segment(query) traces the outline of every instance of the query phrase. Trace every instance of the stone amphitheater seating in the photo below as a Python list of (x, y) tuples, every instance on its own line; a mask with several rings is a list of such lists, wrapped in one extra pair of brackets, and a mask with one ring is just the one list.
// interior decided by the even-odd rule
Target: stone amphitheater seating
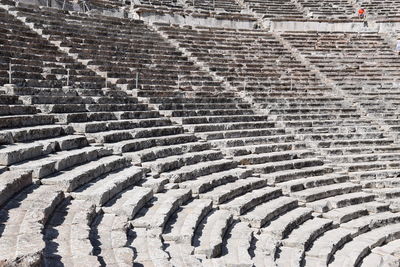
[[(397, 59), (380, 33), (290, 32), (279, 34), (262, 29), (246, 30), (161, 24), (148, 25), (139, 20), (69, 12), (2, 1), (0, 7), (1, 54), (0, 89), (0, 265), (11, 266), (133, 266), (375, 266), (382, 261), (398, 265), (400, 230), (398, 177), (400, 173), (397, 114)], [(245, 7), (267, 18), (281, 17), (304, 18), (312, 12), (314, 17), (343, 15), (349, 17), (354, 15), (352, 2), (330, 1), (330, 6), (311, 0), (265, 2), (216, 0), (215, 6), (197, 1), (162, 1), (134, 1), (135, 5), (159, 9), (240, 13)], [(13, 68), (11, 84), (8, 79), (9, 62)]]
[[(398, 74), (393, 67), (397, 64), (398, 58), (394, 56), (391, 48), (383, 38), (375, 33), (364, 33), (360, 34), (348, 33), (324, 33), (309, 32), (305, 33), (286, 33), (282, 36), (290, 42), (302, 55), (319, 68), (322, 73), (357, 102), (360, 107), (378, 120), (381, 125), (376, 125), (380, 128), (388, 129), (397, 136), (397, 121), (391, 113), (396, 107), (396, 89), (397, 85), (396, 78)], [(390, 165), (396, 149), (395, 145), (384, 140), (390, 136), (382, 136), (380, 141), (375, 143), (381, 153), (372, 155), (368, 150), (358, 150), (358, 157), (344, 158), (342, 152), (330, 150), (326, 150), (334, 161), (340, 161), (351, 171), (366, 178), (366, 174), (359, 171), (367, 171), (366, 166), (353, 164), (361, 158), (380, 159), (386, 163), (377, 164), (371, 171), (371, 178), (377, 175), (376, 169), (384, 169)], [(363, 80), (356, 85), (352, 82), (343, 81), (344, 76), (349, 80)], [(379, 53), (364, 57), (365, 53), (373, 50)], [(375, 135), (371, 131), (370, 136)], [(338, 156), (333, 156), (336, 152)]]
[(289, 18), (303, 18), (303, 12), (300, 11), (293, 1), (287, 0), (273, 0), (268, 2), (257, 0), (244, 0), (244, 3), (253, 11), (261, 15), (266, 18), (274, 18), (278, 17)]
[(357, 9), (355, 7), (350, 1), (344, 0), (326, 1), (304, 0), (299, 0), (298, 2), (308, 15), (315, 18), (320, 18), (324, 19), (329, 18), (334, 18), (338, 19), (345, 18), (343, 19), (355, 17)]
[(1, 84), (9, 83), (8, 76), (9, 65), (11, 62), (12, 76), (12, 83), (18, 85), (30, 87), (59, 87), (66, 85), (69, 70), (69, 82), (74, 84), (82, 88), (101, 88), (105, 81), (100, 77), (96, 76), (94, 72), (89, 70), (69, 57), (57, 51), (57, 48), (52, 46), (45, 40), (38, 35), (29, 30), (24, 24), (8, 14), (2, 8), (1, 13), (2, 33), (1, 38), (2, 42), (1, 69), (2, 77)]
[(399, 6), (399, 2), (397, 0), (385, 2), (383, 2), (375, 0), (363, 0), (365, 1), (360, 1), (360, 5), (366, 9), (367, 11), (368, 16), (370, 16), (387, 19), (395, 18), (398, 19), (400, 12)]
[(242, 9), (240, 5), (235, 1), (231, 0), (212, 0), (202, 1), (194, 0), (196, 1), (190, 0), (186, 0), (185, 2), (187, 6), (196, 8), (197, 9), (214, 11), (215, 10), (220, 10), (224, 12), (235, 13), (240, 13)]
[(152, 6), (159, 6), (176, 7), (182, 7), (182, 5), (176, 0), (140, 0), (136, 1), (133, 1), (137, 4), (147, 5)]

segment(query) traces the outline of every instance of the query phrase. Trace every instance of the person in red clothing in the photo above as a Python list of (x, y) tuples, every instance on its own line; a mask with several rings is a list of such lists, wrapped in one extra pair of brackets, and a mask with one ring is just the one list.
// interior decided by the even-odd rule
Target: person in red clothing
[(364, 8), (360, 8), (358, 11), (358, 15), (360, 19), (364, 19), (365, 17), (365, 9)]

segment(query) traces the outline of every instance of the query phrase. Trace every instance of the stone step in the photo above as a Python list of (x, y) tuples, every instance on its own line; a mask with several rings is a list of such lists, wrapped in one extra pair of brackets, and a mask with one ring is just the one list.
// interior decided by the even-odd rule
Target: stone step
[(208, 150), (204, 151), (194, 152), (189, 152), (182, 155), (178, 155), (154, 160), (154, 161), (142, 163), (142, 167), (149, 169), (153, 172), (157, 173), (161, 173), (175, 170), (180, 168), (184, 166), (190, 166), (200, 162), (213, 161), (223, 159), (223, 154), (219, 151)]
[(227, 266), (253, 266), (253, 264), (249, 251), (251, 245), (251, 241), (253, 237), (253, 232), (251, 228), (245, 223), (240, 222), (233, 225), (227, 235), (226, 240), (227, 238), (226, 244), (223, 248), (222, 251), (223, 257), (222, 255), (221, 259)]
[(395, 266), (400, 264), (400, 260), (398, 256), (399, 251), (400, 241), (398, 240), (393, 240), (385, 245), (376, 247), (371, 250), (371, 254), (370, 254), (364, 258), (361, 264), (361, 267), (372, 266), (378, 266), (383, 262), (386, 264), (390, 265)]
[(284, 108), (285, 106), (283, 105), (290, 105), (290, 108), (296, 106), (300, 106), (307, 105), (305, 106), (316, 105), (326, 105), (324, 104), (331, 105), (337, 105), (342, 106), (343, 104), (343, 98), (339, 97), (316, 96), (314, 96), (310, 95), (312, 96), (296, 97), (298, 96), (291, 98), (273, 97), (269, 97), (267, 100), (269, 104), (282, 104)]
[(197, 124), (222, 123), (227, 123), (232, 122), (230, 123), (241, 122), (250, 122), (267, 121), (269, 116), (265, 115), (257, 115), (251, 114), (253, 115), (234, 115), (236, 116), (228, 115), (224, 116), (220, 115), (212, 116), (202, 116), (188, 117), (184, 117), (174, 118), (173, 120), (180, 124), (188, 125)]
[(296, 198), (302, 202), (313, 202), (321, 199), (328, 198), (334, 196), (357, 192), (361, 191), (361, 186), (356, 184), (350, 183), (344, 182), (346, 183), (333, 184), (321, 186), (313, 188), (306, 189), (301, 191), (293, 192), (289, 195)]
[(373, 170), (369, 170), (354, 172), (351, 173), (351, 177), (352, 177), (357, 180), (362, 181), (366, 181), (367, 184), (369, 182), (367, 181), (372, 181), (375, 179), (377, 180), (396, 177), (400, 174), (400, 169), (398, 168), (393, 168), (393, 169)]
[(280, 240), (288, 237), (291, 232), (297, 227), (302, 224), (306, 221), (312, 218), (312, 210), (308, 208), (298, 207), (283, 214), (277, 218), (261, 229), (263, 234), (265, 234), (271, 237), (276, 240)]
[(31, 160), (10, 166), (10, 170), (24, 170), (31, 171), (33, 179), (40, 179), (55, 173), (74, 166), (80, 164), (95, 160), (98, 158), (109, 155), (111, 155), (111, 151), (98, 147), (93, 147), (89, 146), (73, 150), (62, 151), (58, 152), (33, 160)]
[[(286, 114), (287, 113), (311, 113), (315, 112), (316, 113), (320, 113), (324, 111), (329, 111), (342, 110), (344, 105), (340, 102), (333, 101), (335, 102), (310, 103), (307, 101), (303, 102), (294, 102), (292, 101), (284, 102), (283, 103), (284, 99), (273, 99), (278, 103), (265, 103), (268, 107), (273, 113), (277, 112)], [(301, 101), (301, 99), (294, 99), (294, 101)], [(350, 111), (354, 109), (348, 109), (344, 109)], [(269, 101), (269, 99), (266, 100)]]
[(383, 244), (391, 241), (397, 239), (400, 235), (400, 225), (395, 224), (381, 227), (356, 237), (352, 240), (344, 245), (343, 248), (337, 251), (334, 256), (334, 261), (329, 265), (333, 267), (338, 266), (343, 266), (343, 264), (349, 264), (357, 266), (359, 264), (360, 264), (364, 257), (367, 256), (370, 250)]
[(349, 172), (356, 172), (374, 170), (380, 170), (391, 169), (396, 168), (396, 169), (400, 168), (400, 164), (396, 161), (375, 161), (371, 162), (366, 162), (348, 163), (344, 163), (340, 164), (340, 167)]
[(306, 206), (311, 208), (318, 212), (327, 212), (332, 209), (341, 208), (351, 205), (353, 205), (372, 201), (375, 199), (375, 195), (373, 194), (362, 192), (352, 192), (341, 195), (337, 195), (327, 198), (326, 198), (306, 204)]
[(97, 214), (94, 204), (93, 205), (84, 201), (67, 199), (59, 205), (50, 219), (44, 231), (44, 240), (46, 244), (43, 257), (44, 266), (57, 266), (61, 262), (66, 265), (71, 266), (83, 264), (98, 266), (99, 262), (96, 256), (93, 256), (94, 249), (90, 241), (90, 234), (91, 228), (90, 226)]
[(210, 140), (208, 142), (219, 147), (226, 148), (236, 148), (240, 149), (240, 147), (245, 146), (262, 146), (266, 144), (280, 143), (289, 142), (295, 142), (294, 135), (281, 135), (277, 134), (270, 136), (266, 136), (242, 137), (239, 136), (235, 138), (236, 137), (222, 139)]
[(106, 112), (125, 111), (144, 111), (148, 110), (148, 106), (145, 104), (87, 104), (86, 106), (86, 110), (90, 112)]
[(191, 191), (186, 189), (175, 189), (167, 191), (165, 194), (158, 194), (154, 195), (154, 201), (151, 206), (146, 209), (145, 208), (140, 211), (139, 217), (138, 217), (132, 221), (132, 225), (136, 228), (143, 228), (155, 230), (151, 232), (152, 236), (160, 235), (163, 230), (165, 225), (172, 214), (176, 211), (191, 198)]
[(94, 254), (100, 258), (105, 265), (124, 266), (133, 265), (134, 257), (134, 252), (132, 248), (126, 247), (128, 240), (128, 224), (125, 216), (115, 216), (115, 214), (99, 214), (94, 220), (91, 226), (92, 230), (90, 238), (92, 244), (94, 244)]
[(251, 105), (250, 104), (240, 103), (204, 103), (193, 104), (177, 103), (166, 103), (164, 104), (159, 104), (158, 106), (158, 110), (199, 110), (203, 109), (208, 110), (216, 109), (220, 110), (225, 109), (250, 109)]
[(235, 160), (237, 160), (243, 165), (254, 165), (266, 163), (276, 162), (289, 160), (301, 158), (302, 159), (310, 157), (314, 155), (314, 152), (313, 152), (309, 150), (295, 150), (293, 151), (282, 151), (259, 154), (253, 154), (235, 157)]
[(319, 113), (321, 114), (291, 114), (277, 115), (277, 120), (282, 121), (290, 121), (288, 122), (297, 121), (312, 121), (310, 120), (320, 121), (316, 124), (320, 125), (324, 125), (326, 124), (320, 122), (327, 121), (331, 121), (343, 119), (356, 119), (361, 117), (361, 115), (352, 113), (337, 113), (323, 114)]
[(95, 100), (91, 97), (72, 96), (64, 95), (31, 95), (26, 95), (18, 97), (27, 105), (46, 104), (88, 104), (95, 103)]
[(307, 179), (305, 178), (310, 177), (310, 179), (315, 176), (319, 176), (330, 175), (333, 171), (333, 169), (322, 165), (321, 166), (317, 166), (307, 167), (299, 169), (293, 169), (278, 171), (271, 173), (265, 174), (261, 174), (261, 177), (268, 180), (269, 184), (274, 185), (279, 183), (283, 183), (288, 182), (289, 184), (292, 180), (295, 183), (296, 180)]
[[(43, 186), (31, 185), (21, 192), (13, 199), (4, 206), (2, 210), (3, 215), (2, 220), (4, 225), (0, 239), (0, 259), (12, 262), (27, 255), (31, 255), (35, 264), (41, 264), (41, 260), (40, 256), (45, 248), (45, 243), (42, 237), (42, 230), (56, 207), (64, 198), (64, 193), (51, 186)], [(38, 259), (33, 255), (39, 255)]]
[(294, 180), (289, 181), (276, 184), (277, 187), (281, 188), (284, 193), (287, 194), (294, 192), (305, 190), (310, 188), (314, 188), (322, 186), (330, 185), (332, 184), (343, 183), (349, 180), (349, 177), (346, 175), (334, 173), (330, 174), (325, 174), (320, 176), (316, 176), (307, 178), (301, 178)]
[(364, 188), (372, 188), (376, 189), (381, 188), (396, 188), (400, 186), (399, 181), (400, 180), (396, 177), (397, 178), (376, 179), (366, 180), (361, 180), (360, 183), (363, 187)]
[(345, 223), (341, 224), (341, 228), (353, 230), (357, 231), (357, 234), (363, 233), (369, 230), (370, 230), (389, 224), (398, 224), (398, 223), (400, 219), (399, 214), (390, 212), (382, 212), (378, 213), (373, 213), (367, 216), (364, 216), (350, 221)]
[(320, 159), (308, 158), (306, 159), (296, 159), (288, 160), (280, 162), (271, 162), (251, 165), (251, 169), (252, 169), (256, 172), (265, 173), (263, 174), (268, 174), (280, 171), (289, 170), (299, 169), (311, 167), (321, 166), (324, 164)]
[(212, 212), (205, 218), (204, 218), (199, 227), (200, 230), (197, 233), (198, 237), (195, 237), (194, 244), (196, 247), (194, 253), (197, 254), (203, 255), (207, 258), (214, 258), (220, 255), (222, 251), (222, 247), (224, 236), (229, 226), (232, 222), (232, 215), (229, 211), (223, 210), (217, 210)]
[(231, 156), (240, 156), (252, 154), (258, 154), (267, 153), (280, 152), (294, 150), (301, 150), (306, 148), (306, 144), (299, 142), (288, 142), (286, 143), (282, 143), (266, 144), (248, 145), (236, 147), (223, 148), (222, 150), (226, 155)]
[(280, 257), (277, 261), (279, 266), (295, 266), (300, 264), (304, 259), (305, 250), (309, 248), (317, 237), (321, 235), (332, 227), (332, 221), (327, 219), (318, 218), (314, 218), (305, 222), (296, 229), (292, 231), (288, 238), (282, 241), (283, 247), (280, 248)]
[(52, 114), (56, 120), (60, 123), (66, 124), (70, 123), (87, 122), (99, 121), (114, 120), (123, 120), (136, 119), (157, 118), (161, 117), (158, 111), (111, 111), (105, 112), (92, 112), (64, 113), (60, 113)]
[(230, 211), (233, 215), (237, 216), (241, 215), (245, 213), (256, 206), (275, 198), (280, 197), (282, 194), (281, 190), (276, 188), (270, 187), (266, 187), (251, 191), (228, 202), (219, 206), (220, 209), (225, 209)]
[(168, 126), (172, 124), (170, 120), (165, 118), (149, 118), (151, 119), (125, 120), (114, 120), (90, 122), (71, 123), (70, 126), (74, 128), (75, 132), (80, 133), (93, 133), (106, 131), (123, 130), (141, 128), (149, 127)]
[(189, 132), (198, 133), (210, 132), (219, 131), (226, 131), (239, 130), (237, 129), (244, 130), (250, 130), (268, 128), (272, 128), (275, 126), (274, 123), (268, 122), (230, 122), (226, 123), (222, 122), (221, 123), (213, 124), (211, 121), (210, 124), (185, 124), (184, 126)]
[(170, 117), (176, 117), (174, 118), (181, 117), (186, 117), (205, 116), (232, 116), (249, 115), (253, 115), (254, 111), (250, 109), (209, 109), (211, 110), (204, 109), (201, 109), (197, 110), (163, 110), (161, 111), (165, 116)]
[(279, 242), (271, 237), (269, 234), (254, 234), (256, 242), (255, 244), (255, 248), (252, 252), (254, 253), (254, 257), (252, 259), (254, 263), (255, 266), (276, 266), (275, 260), (275, 256), (278, 250)]
[[(335, 120), (313, 120), (291, 121), (282, 121), (286, 127), (292, 128), (305, 127), (316, 127), (339, 126), (344, 127), (357, 125), (364, 126), (368, 126), (372, 123), (371, 122), (370, 120), (364, 120), (360, 119), (356, 120), (342, 119), (339, 119)], [(353, 118), (356, 119), (358, 118)]]
[(20, 170), (16, 170), (12, 171), (6, 171), (0, 174), (0, 206), (7, 202), (10, 198), (22, 190), (27, 186), (32, 184), (32, 173), (28, 171)]
[(179, 188), (184, 188), (191, 189), (194, 194), (200, 194), (209, 191), (218, 186), (233, 182), (239, 179), (244, 179), (252, 175), (252, 171), (241, 168), (233, 168), (228, 170), (212, 173), (207, 175), (198, 177), (198, 179), (183, 182), (179, 183)]
[(35, 114), (39, 112), (35, 106), (16, 105), (10, 104), (8, 105), (4, 104), (0, 104), (0, 115), (3, 116), (22, 115)]
[[(341, 126), (337, 126), (333, 125), (333, 126), (328, 125), (324, 126), (314, 126), (310, 125), (308, 126), (290, 129), (293, 134), (299, 134), (299, 136), (313, 140), (314, 139), (319, 140), (317, 135), (326, 135), (327, 140), (335, 140), (335, 135), (344, 136), (348, 135), (353, 138), (358, 136), (360, 137), (364, 137), (366, 133), (370, 133), (379, 132), (377, 125), (370, 124), (368, 125), (346, 125), (345, 127)], [(349, 133), (353, 133), (350, 136)], [(322, 140), (324, 138), (319, 138)]]
[(102, 90), (94, 89), (74, 89), (70, 88), (66, 89), (60, 88), (50, 88), (28, 87), (8, 87), (7, 89), (6, 87), (6, 92), (11, 95), (25, 95), (32, 96), (34, 95), (39, 96), (37, 95), (44, 96), (80, 96), (78, 95), (85, 96), (101, 96), (105, 94)]
[(211, 211), (212, 207), (212, 201), (208, 199), (195, 199), (190, 203), (186, 205), (181, 207), (177, 212), (170, 220), (170, 224), (167, 225), (162, 236), (165, 241), (174, 242), (174, 243), (191, 245), (194, 236), (195, 230), (199, 224), (207, 214)]
[(177, 170), (170, 172), (161, 174), (161, 178), (165, 178), (169, 179), (172, 183), (180, 183), (188, 180), (192, 180), (201, 176), (209, 175), (213, 173), (228, 170), (237, 167), (238, 163), (235, 161), (222, 159), (220, 160), (211, 161), (205, 162), (201, 162), (193, 165), (185, 166)]
[(24, 127), (28, 127), (40, 125), (47, 125), (54, 124), (55, 120), (53, 116), (52, 115), (34, 114), (32, 115), (23, 115), (1, 116), (0, 119), (0, 129), (7, 129)]
[(329, 142), (326, 141), (318, 143), (318, 148), (328, 148), (349, 147), (360, 146), (358, 147), (365, 146), (369, 146), (378, 145), (376, 146), (388, 145), (393, 144), (393, 140), (385, 138), (380, 138), (382, 139), (363, 139), (343, 140), (337, 140)]
[(153, 198), (154, 193), (152, 189), (138, 186), (131, 186), (115, 195), (113, 198), (102, 206), (102, 210), (106, 213), (114, 214), (117, 216), (121, 216), (125, 217), (131, 221), (139, 211), (141, 209)]
[(280, 215), (289, 211), (297, 207), (298, 203), (296, 199), (288, 197), (279, 197), (257, 206), (241, 217), (241, 221), (248, 222), (253, 228), (261, 228), (261, 227)]
[(46, 178), (41, 180), (42, 184), (54, 185), (63, 190), (67, 192), (71, 192), (81, 186), (102, 175), (104, 175), (110, 172), (118, 170), (128, 166), (130, 164), (126, 158), (118, 156), (108, 156), (92, 162), (77, 166), (69, 170), (65, 170), (52, 176)]
[(317, 262), (322, 265), (328, 265), (336, 251), (342, 246), (346, 243), (350, 241), (353, 231), (345, 229), (340, 228), (336, 228), (325, 232), (325, 233), (314, 241), (312, 246), (310, 250), (306, 252), (305, 261), (306, 263)]
[(87, 111), (86, 106), (85, 104), (54, 104), (50, 103), (52, 104), (35, 104), (35, 105), (42, 113), (51, 114), (69, 113), (78, 112), (85, 112)]
[(19, 101), (19, 97), (15, 95), (0, 95), (0, 104), (10, 105), (13, 104), (17, 104), (21, 101)]
[(311, 134), (307, 134), (301, 135), (302, 139), (306, 140), (315, 141), (335, 141), (339, 142), (342, 140), (366, 139), (379, 139), (384, 138), (384, 137), (383, 133), (379, 132), (365, 132), (363, 133), (327, 133)]
[(26, 127), (22, 127), (15, 129), (3, 130), (1, 133), (1, 140), (2, 144), (9, 144), (23, 142), (31, 142), (36, 140), (54, 138), (65, 134), (65, 132), (69, 132), (69, 127), (67, 130), (65, 127), (58, 125), (42, 125), (38, 126)]
[(366, 154), (362, 154), (360, 153), (356, 155), (349, 155), (331, 156), (326, 158), (331, 162), (336, 163), (355, 163), (362, 162), (383, 161), (398, 161), (400, 157), (400, 153), (396, 152), (397, 153), (384, 153), (374, 152), (376, 153)]
[(158, 97), (160, 98), (152, 97), (154, 98), (150, 98), (150, 103), (171, 104), (212, 104), (217, 103), (215, 104), (222, 103), (235, 103), (235, 104), (241, 101), (242, 100), (241, 98), (217, 97), (189, 97), (191, 98), (184, 97), (186, 98), (180, 97)]
[(135, 166), (131, 166), (121, 170), (106, 174), (105, 176), (101, 176), (93, 181), (86, 184), (71, 194), (74, 199), (80, 199), (85, 200), (96, 205), (101, 206), (110, 200), (116, 195), (123, 190), (128, 187), (138, 183), (144, 176), (144, 170), (141, 168)]
[[(271, 137), (271, 138), (276, 135), (283, 135), (286, 133), (284, 128), (272, 128), (273, 126), (270, 127), (266, 127), (270, 129), (245, 129), (237, 130), (233, 129), (224, 131), (204, 132), (196, 132), (196, 136), (203, 139), (208, 141), (212, 140), (223, 139), (243, 138), (250, 137), (258, 137), (263, 136), (263, 138), (267, 138)], [(229, 127), (234, 127), (234, 125), (233, 125)]]
[(186, 266), (201, 267), (205, 264), (204, 260), (200, 261), (196, 256), (192, 255), (193, 251), (194, 251), (194, 247), (186, 245), (187, 244), (174, 243), (170, 243), (166, 248), (166, 250), (170, 256), (171, 257), (170, 262), (173, 266)]
[(126, 152), (138, 151), (146, 149), (152, 149), (158, 146), (168, 146), (197, 141), (197, 139), (194, 135), (188, 134), (175, 134), (177, 135), (150, 137), (136, 138), (133, 140), (127, 140), (113, 144), (105, 144), (105, 146), (113, 149), (115, 153), (126, 153), (127, 157), (130, 157), (130, 154)]
[(389, 210), (389, 204), (378, 202), (368, 202), (364, 203), (353, 205), (332, 210), (321, 215), (325, 218), (330, 219), (338, 223), (344, 223), (372, 213), (387, 211)]
[(266, 186), (266, 181), (257, 177), (249, 177), (245, 179), (239, 179), (231, 183), (229, 183), (219, 186), (208, 192), (202, 194), (198, 196), (201, 198), (212, 199), (214, 205), (218, 205), (228, 201), (232, 199), (242, 195), (248, 192), (261, 187)]
[(394, 153), (400, 151), (400, 147), (391, 145), (387, 145), (389, 146), (372, 146), (362, 147), (356, 146), (352, 147), (336, 148), (323, 148), (319, 150), (324, 154), (328, 156), (336, 156), (352, 154), (367, 154), (379, 152), (382, 153)]
[(375, 194), (379, 199), (383, 200), (387, 199), (391, 199), (398, 198), (400, 195), (400, 189), (398, 188), (381, 188), (379, 189), (371, 189), (365, 190), (366, 192)]
[(162, 241), (159, 237), (155, 236), (149, 235), (145, 228), (134, 228), (132, 235), (136, 236), (132, 243), (132, 247), (134, 247), (136, 253), (134, 261), (134, 265), (139, 265), (153, 267), (161, 266), (172, 267), (169, 255), (164, 251), (164, 247)]
[(42, 156), (47, 155), (56, 151), (63, 150), (67, 150), (82, 147), (87, 145), (87, 141), (84, 136), (72, 135), (64, 136), (51, 139), (40, 140), (30, 143), (20, 143), (4, 146), (0, 151), (0, 165), (6, 166), (34, 158)]
[(314, 239), (331, 228), (332, 224), (332, 220), (321, 218), (312, 218), (314, 219), (308, 220), (292, 231), (288, 238), (282, 241), (282, 245), (288, 247), (301, 248), (302, 250), (306, 249), (310, 247)]
[[(341, 108), (340, 104), (335, 104), (333, 103), (330, 108), (329, 103), (323, 104), (325, 105), (319, 104), (314, 105), (310, 104), (303, 103), (305, 104), (293, 104), (285, 105), (282, 103), (279, 104), (269, 104), (268, 107), (270, 110), (270, 114), (317, 114), (336, 114), (347, 113), (351, 112), (352, 113), (356, 112), (356, 108)], [(339, 106), (335, 106), (335, 105), (339, 105)]]
[(129, 158), (134, 162), (150, 162), (162, 158), (166, 158), (172, 156), (180, 155), (188, 153), (197, 152), (212, 149), (211, 145), (209, 143), (201, 142), (189, 142), (176, 145), (164, 146), (146, 149), (136, 152), (130, 153), (126, 153), (125, 156)]
[(115, 130), (103, 132), (86, 134), (87, 137), (94, 139), (98, 143), (113, 143), (123, 141), (130, 139), (145, 138), (149, 138), (159, 136), (183, 134), (184, 130), (179, 126), (162, 126), (160, 127), (142, 128), (126, 130)]

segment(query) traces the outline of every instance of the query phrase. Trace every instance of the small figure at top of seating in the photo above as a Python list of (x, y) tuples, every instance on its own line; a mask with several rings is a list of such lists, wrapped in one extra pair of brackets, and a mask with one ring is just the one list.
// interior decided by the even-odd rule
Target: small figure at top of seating
[(360, 19), (364, 19), (366, 16), (366, 12), (364, 8), (360, 8), (358, 11), (358, 16)]
[(396, 52), (400, 55), (400, 39), (397, 40), (396, 48)]

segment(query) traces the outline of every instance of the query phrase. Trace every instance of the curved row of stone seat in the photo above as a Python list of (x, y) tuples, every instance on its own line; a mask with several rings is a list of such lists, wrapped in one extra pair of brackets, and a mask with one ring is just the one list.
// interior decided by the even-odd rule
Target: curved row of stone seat
[(197, 9), (213, 11), (218, 10), (223, 10), (224, 12), (233, 13), (240, 13), (242, 12), (242, 8), (236, 1), (228, 0), (203, 1), (194, 1), (186, 0), (185, 3), (189, 8), (192, 7)]
[(267, 2), (256, 0), (245, 0), (244, 3), (253, 11), (261, 15), (265, 18), (274, 18), (278, 17), (287, 18), (303, 18), (304, 15), (302, 11), (300, 11), (293, 1), (283, 0), (275, 0)]
[(340, 0), (330, 1), (325, 1), (303, 0), (299, 0), (298, 2), (305, 11), (308, 17), (323, 18), (323, 19), (330, 18), (340, 19), (342, 18), (347, 19), (356, 17), (356, 6), (349, 1)]
[(392, 18), (398, 18), (399, 16), (399, 5), (398, 1), (393, 1), (385, 3), (376, 0), (372, 0), (368, 1), (364, 0), (359, 2), (359, 4), (365, 8), (368, 12), (368, 16), (379, 18), (389, 19)]

